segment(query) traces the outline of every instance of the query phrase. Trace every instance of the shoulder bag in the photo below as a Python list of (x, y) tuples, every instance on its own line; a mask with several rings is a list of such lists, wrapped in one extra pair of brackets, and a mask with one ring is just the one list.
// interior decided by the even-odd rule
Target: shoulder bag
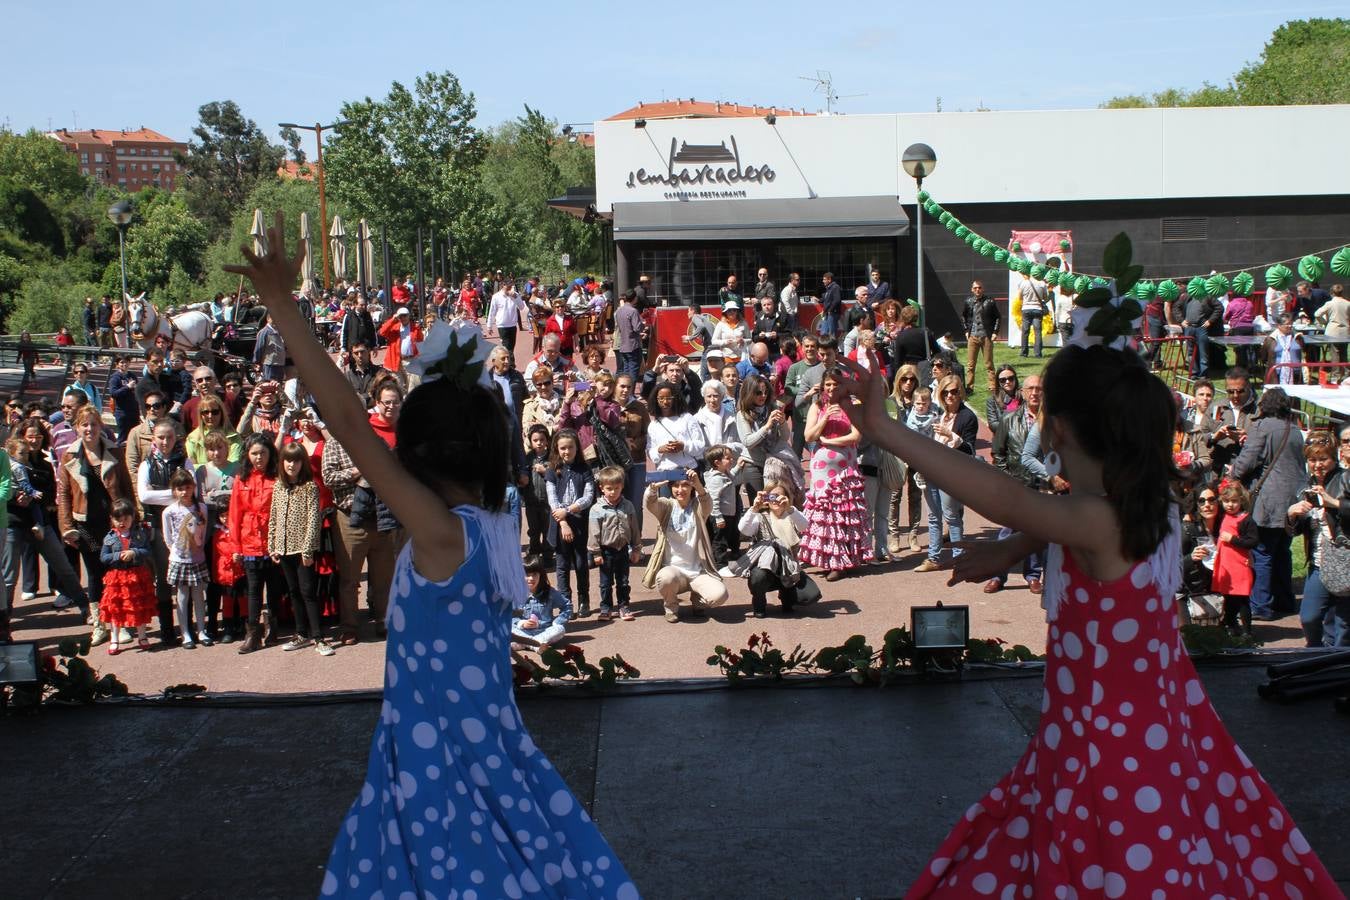
[(1292, 429), (1293, 420), (1286, 420), (1286, 429), (1278, 448), (1266, 465), (1261, 476), (1250, 493), (1250, 501), (1251, 507), (1254, 511), (1259, 493), (1270, 474), (1276, 462), (1287, 446)]

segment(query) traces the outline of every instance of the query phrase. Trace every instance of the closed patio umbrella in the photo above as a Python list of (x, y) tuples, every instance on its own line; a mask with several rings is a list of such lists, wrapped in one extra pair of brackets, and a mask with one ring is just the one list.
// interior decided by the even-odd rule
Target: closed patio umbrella
[(334, 216), (329, 233), (333, 261), (334, 277), (340, 280), (346, 280), (346, 256), (345, 231), (340, 216)]
[(301, 271), (301, 293), (308, 297), (315, 289), (313, 251), (308, 213), (302, 212), (300, 218), (300, 242), (304, 249), (304, 258)]

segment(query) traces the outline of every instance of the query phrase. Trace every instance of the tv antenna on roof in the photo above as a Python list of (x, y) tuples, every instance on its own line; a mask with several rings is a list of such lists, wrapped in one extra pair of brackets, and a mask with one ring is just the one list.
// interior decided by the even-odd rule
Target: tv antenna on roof
[(817, 69), (816, 76), (798, 76), (800, 79), (810, 81), (815, 84), (814, 92), (824, 93), (826, 101), (826, 110), (827, 114), (833, 114), (835, 105), (839, 100), (865, 96), (865, 93), (842, 95), (835, 93), (831, 71)]

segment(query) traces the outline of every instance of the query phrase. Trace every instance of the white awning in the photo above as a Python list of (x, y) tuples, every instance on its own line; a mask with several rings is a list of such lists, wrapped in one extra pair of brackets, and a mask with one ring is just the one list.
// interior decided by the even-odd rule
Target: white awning
[(862, 196), (854, 197), (749, 200), (745, 199), (614, 203), (614, 240), (659, 240), (700, 241), (894, 237), (909, 234), (909, 220), (898, 200), (893, 197)]

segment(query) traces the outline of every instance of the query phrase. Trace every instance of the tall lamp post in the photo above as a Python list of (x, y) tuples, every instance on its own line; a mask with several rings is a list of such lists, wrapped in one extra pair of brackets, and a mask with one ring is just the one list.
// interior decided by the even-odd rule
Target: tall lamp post
[[(348, 125), (344, 120), (327, 125), (316, 124), (312, 126), (301, 125), (293, 123), (279, 123), (279, 127), (311, 131), (315, 133), (317, 154), (316, 159), (317, 177), (319, 194), (321, 223), (320, 234), (327, 235), (328, 219), (326, 212), (325, 178), (322, 153), (323, 144), (322, 139), (323, 132)], [(324, 288), (326, 292), (331, 289), (331, 273), (328, 241), (324, 239), (320, 241), (322, 249)]]
[[(915, 143), (906, 148), (902, 155), (901, 164), (905, 172), (916, 180), (916, 250), (917, 282), (916, 291), (920, 305), (921, 323), (925, 329), (927, 325), (924, 286), (924, 268), (922, 242), (922, 228), (923, 214), (922, 203), (917, 198), (917, 192), (922, 190), (923, 179), (932, 173), (936, 165), (936, 155), (931, 147), (923, 143)], [(931, 352), (927, 341), (925, 341), (926, 356)]]
[(133, 217), (133, 206), (130, 200), (121, 200), (109, 207), (107, 214), (108, 218), (117, 228), (119, 239), (119, 249), (122, 295), (120, 303), (125, 305), (127, 293), (127, 288), (125, 254), (125, 236), (130, 223)]

